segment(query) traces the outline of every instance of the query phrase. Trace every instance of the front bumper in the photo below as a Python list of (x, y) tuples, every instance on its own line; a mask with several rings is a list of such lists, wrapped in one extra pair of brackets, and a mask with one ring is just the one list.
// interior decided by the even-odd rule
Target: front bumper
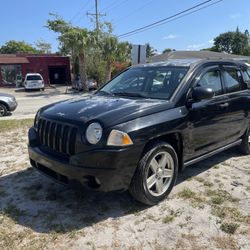
[(14, 111), (17, 107), (18, 103), (16, 101), (12, 101), (8, 103), (9, 109), (10, 112)]
[(32, 127), (29, 132), (29, 144), (28, 149), (31, 165), (44, 174), (61, 183), (69, 185), (73, 187), (85, 187), (106, 192), (111, 191), (128, 189), (136, 168), (141, 153), (133, 147), (118, 149), (102, 149), (79, 153), (75, 155), (71, 156), (67, 160), (48, 153), (43, 150), (42, 146), (37, 143), (35, 138), (36, 134), (35, 130)]

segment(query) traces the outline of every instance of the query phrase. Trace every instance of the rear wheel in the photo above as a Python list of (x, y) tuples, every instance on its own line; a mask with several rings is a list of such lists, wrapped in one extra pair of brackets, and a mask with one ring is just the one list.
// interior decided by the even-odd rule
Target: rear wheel
[(176, 153), (174, 149), (171, 145), (164, 142), (159, 141), (151, 145), (147, 151), (145, 152), (140, 161), (134, 176), (131, 183), (129, 190), (132, 196), (137, 200), (143, 203), (148, 205), (152, 205), (156, 204), (165, 198), (169, 194), (173, 187), (175, 183), (177, 177), (178, 167), (178, 158)]
[(7, 108), (4, 104), (0, 104), (0, 117), (2, 117), (6, 115), (7, 115)]
[(242, 142), (240, 146), (240, 151), (244, 154), (249, 155), (250, 153), (250, 128), (249, 126), (248, 130), (247, 130), (242, 138)]

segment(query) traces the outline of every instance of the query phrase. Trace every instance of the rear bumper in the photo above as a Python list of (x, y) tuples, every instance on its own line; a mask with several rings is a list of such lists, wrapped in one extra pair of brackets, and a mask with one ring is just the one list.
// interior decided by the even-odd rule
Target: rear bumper
[(111, 191), (128, 189), (139, 159), (140, 155), (134, 148), (128, 148), (111, 150), (111, 149), (96, 150), (80, 153), (70, 157), (69, 160), (61, 159), (57, 156), (54, 156), (43, 151), (42, 147), (34, 144), (34, 131), (29, 131), (29, 144), (28, 149), (31, 165), (44, 174), (61, 183), (69, 185), (73, 187), (81, 187), (83, 186), (92, 189), (106, 192)]

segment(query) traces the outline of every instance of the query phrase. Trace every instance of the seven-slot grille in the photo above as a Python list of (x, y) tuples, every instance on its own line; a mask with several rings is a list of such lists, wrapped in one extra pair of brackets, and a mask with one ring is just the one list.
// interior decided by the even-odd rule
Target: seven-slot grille
[(39, 119), (38, 126), (38, 133), (39, 139), (41, 144), (57, 152), (68, 155), (74, 155), (75, 153), (76, 138), (77, 132), (77, 128), (68, 125), (45, 119), (41, 118), (43, 119)]

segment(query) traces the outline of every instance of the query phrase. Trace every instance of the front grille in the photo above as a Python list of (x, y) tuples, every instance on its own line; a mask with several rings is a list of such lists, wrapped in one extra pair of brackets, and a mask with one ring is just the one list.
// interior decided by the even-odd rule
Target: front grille
[(77, 128), (72, 126), (60, 123), (42, 118), (40, 118), (38, 124), (38, 133), (40, 144), (58, 153), (61, 153), (65, 155), (74, 155), (75, 153), (76, 140), (77, 132)]

